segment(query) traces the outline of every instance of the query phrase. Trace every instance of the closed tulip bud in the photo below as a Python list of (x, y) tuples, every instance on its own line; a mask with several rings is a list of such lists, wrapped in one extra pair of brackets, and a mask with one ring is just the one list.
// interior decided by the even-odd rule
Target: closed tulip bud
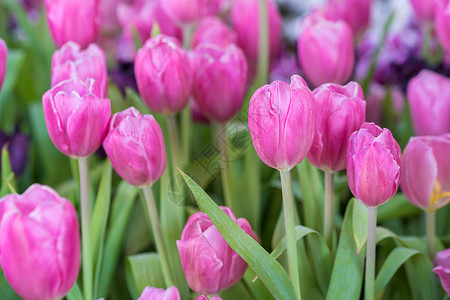
[(336, 172), (345, 169), (348, 144), (348, 141), (352, 133), (360, 128), (365, 119), (365, 114), (366, 104), (362, 89), (357, 82), (351, 82), (344, 86), (336, 84), (325, 84), (318, 87), (313, 92), (315, 102), (316, 132), (312, 146), (308, 156), (309, 161), (315, 166), (327, 172)]
[(216, 15), (224, 6), (224, 0), (162, 0), (162, 6), (167, 12), (174, 22), (180, 24), (191, 24), (195, 23), (199, 21), (204, 17)]
[(388, 129), (383, 129), (373, 123), (364, 123), (359, 131), (354, 132), (350, 137), (347, 155), (347, 177), (349, 186), (351, 191), (355, 197), (367, 206), (372, 207), (381, 205), (393, 197), (397, 191), (400, 181), (401, 150), (398, 144)]
[(328, 20), (316, 13), (305, 18), (302, 23), (302, 31), (298, 40), (298, 52), (299, 62), (303, 69), (308, 80), (315, 86), (326, 83), (334, 83), (343, 84), (348, 81), (353, 71), (355, 57), (354, 59), (353, 35), (351, 29), (347, 23), (343, 21), (334, 21)]
[[(60, 47), (64, 44), (69, 41), (77, 42), (83, 49), (96, 40), (99, 31), (100, 21), (100, 0), (45, 0), (46, 12), (47, 19), (51, 35), (57, 47)], [(80, 27), (82, 23), (82, 30)]]
[(450, 0), (435, 0), (435, 19), (436, 33), (439, 40), (442, 46), (447, 53), (450, 54)]
[(435, 8), (435, 1), (425, 0), (410, 0), (411, 5), (418, 20), (422, 22), (431, 22), (434, 20)]
[(448, 296), (450, 296), (450, 249), (446, 249), (437, 253), (436, 257), (434, 261), (434, 265), (436, 266), (433, 270), (433, 272), (437, 274), (439, 277), (442, 285)]
[(6, 69), (7, 58), (8, 50), (5, 42), (0, 38), (0, 90), (1, 92), (2, 85), (4, 80)]
[(249, 124), (249, 128), (255, 150), (260, 158), (266, 165), (279, 170), (289, 170), (302, 161), (310, 150), (315, 134), (315, 113), (313, 96), (306, 83), (299, 75), (292, 76), (290, 85), (281, 81), (277, 81), (259, 88), (253, 95), (250, 101), (249, 114), (248, 120)]
[(0, 199), (0, 264), (7, 280), (16, 293), (26, 300), (39, 300), (60, 299), (71, 289), (75, 282), (78, 274), (80, 263), (80, 246), (77, 214), (72, 204), (66, 199), (61, 197), (50, 187), (34, 184), (27, 189), (22, 195), (14, 194), (9, 194)]
[(102, 49), (95, 44), (90, 44), (85, 50), (81, 50), (79, 45), (73, 42), (69, 41), (53, 54), (52, 63), (51, 80), (52, 78), (52, 86), (54, 86), (62, 81), (70, 79), (78, 79), (85, 81), (90, 78), (95, 79), (102, 89), (102, 93), (97, 96), (102, 97), (107, 95), (108, 82), (108, 78), (105, 54)]
[(409, 82), (407, 89), (407, 95), (409, 103), (414, 131), (418, 135), (440, 135), (450, 132), (450, 78), (441, 75), (428, 70), (423, 70)]
[(216, 17), (209, 17), (202, 20), (197, 27), (195, 32), (193, 36), (192, 44), (194, 48), (201, 43), (211, 43), (216, 45), (220, 47), (225, 47), (236, 42), (236, 35), (220, 18)]
[(201, 295), (194, 300), (222, 300), (222, 298), (218, 296), (214, 296), (210, 299), (205, 295)]
[(160, 127), (152, 115), (142, 115), (135, 107), (131, 107), (123, 111), (115, 114), (111, 117), (109, 133), (104, 141), (103, 146), (115, 170), (124, 180), (133, 185), (142, 187), (146, 187), (150, 186), (162, 176), (166, 166), (166, 153), (162, 131)]
[[(214, 294), (221, 290), (227, 289), (237, 283), (242, 277), (247, 267), (247, 263), (229, 246), (216, 227), (205, 213), (199, 212), (191, 216), (188, 220), (182, 232), (181, 240), (177, 240), (177, 244), (183, 269), (185, 273), (187, 281), (192, 290), (200, 294)], [(253, 237), (252, 230), (248, 221), (242, 218), (237, 219), (231, 209), (227, 207), (221, 207), (222, 210), (248, 234)]]
[(446, 134), (441, 136), (423, 136), (411, 138), (406, 147), (403, 154), (402, 165), (401, 185), (403, 193), (411, 203), (429, 212), (433, 212), (450, 202), (450, 134)]
[(355, 36), (361, 33), (367, 26), (369, 22), (370, 17), (372, 0), (327, 0), (327, 5), (325, 9), (327, 18), (334, 20), (342, 20), (346, 22), (350, 27), (352, 31)]
[(183, 109), (187, 104), (191, 94), (191, 70), (189, 58), (187, 54), (181, 47), (176, 39), (163, 35), (159, 35), (148, 40), (143, 47), (138, 52), (135, 62), (134, 70), (137, 83), (140, 93), (145, 103), (152, 111), (168, 115), (177, 113)]
[(175, 286), (171, 286), (171, 287), (165, 290), (160, 288), (157, 288), (146, 286), (138, 300), (180, 300), (180, 295), (178, 290)]

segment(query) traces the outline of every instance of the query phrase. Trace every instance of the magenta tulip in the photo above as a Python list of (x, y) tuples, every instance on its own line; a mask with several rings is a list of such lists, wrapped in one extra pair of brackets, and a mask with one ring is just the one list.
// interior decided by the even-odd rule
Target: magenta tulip
[(223, 48), (208, 43), (204, 43), (197, 46), (194, 51), (194, 57), (195, 71), (193, 87), (193, 93), (195, 100), (205, 116), (212, 120), (219, 122), (225, 122), (232, 118), (239, 110), (243, 102), (247, 85), (247, 65), (245, 57), (241, 49), (233, 44)]
[(450, 134), (446, 134), (441, 136), (423, 136), (411, 138), (406, 147), (403, 154), (402, 164), (401, 185), (403, 193), (411, 203), (429, 212), (433, 212), (447, 204), (450, 200)]
[[(238, 282), (242, 277), (247, 267), (247, 263), (229, 246), (216, 227), (205, 213), (199, 212), (192, 215), (188, 220), (182, 232), (181, 240), (177, 241), (177, 245), (180, 255), (182, 266), (186, 276), (187, 281), (192, 290), (198, 293), (209, 295), (214, 294), (221, 290), (229, 288)], [(231, 209), (227, 207), (221, 207), (222, 210), (248, 234), (253, 237), (253, 233), (248, 221), (242, 218), (237, 219)]]
[(188, 55), (181, 47), (176, 39), (163, 35), (159, 35), (148, 40), (138, 53), (135, 62), (135, 75), (138, 87), (143, 99), (146, 104), (152, 111), (168, 115), (174, 114), (182, 110), (188, 103), (191, 93), (191, 88), (192, 84), (191, 77), (192, 75), (190, 61)]
[(313, 165), (327, 172), (336, 172), (345, 169), (348, 143), (351, 134), (360, 128), (365, 119), (365, 114), (366, 104), (362, 89), (356, 82), (351, 82), (344, 86), (336, 84), (324, 84), (314, 90), (313, 94), (315, 101), (316, 131), (314, 139), (308, 158)]
[(407, 93), (414, 130), (417, 135), (439, 135), (450, 132), (450, 78), (441, 75), (428, 70), (423, 70), (409, 82), (407, 89)]
[(235, 32), (224, 23), (220, 18), (216, 17), (209, 17), (202, 20), (197, 27), (193, 37), (192, 44), (194, 48), (201, 43), (211, 43), (221, 47), (225, 47), (231, 44), (236, 43), (236, 36)]
[(317, 12), (305, 18), (302, 23), (302, 31), (298, 40), (298, 50), (299, 62), (303, 69), (308, 80), (315, 86), (326, 83), (336, 83), (343, 84), (348, 81), (352, 73), (354, 65), (354, 58), (353, 35), (351, 29), (347, 23), (343, 21), (331, 21), (326, 19)]
[(111, 107), (110, 100), (96, 95), (101, 95), (101, 88), (94, 79), (89, 79), (85, 82), (77, 79), (62, 81), (44, 94), (42, 99), (45, 121), (50, 138), (57, 149), (66, 155), (72, 157), (85, 157), (95, 152), (100, 146), (107, 133), (107, 129), (111, 113)]
[(100, 21), (100, 0), (45, 0), (46, 12), (47, 19), (51, 35), (57, 47), (60, 47), (68, 41), (72, 41), (78, 44), (83, 48), (87, 47), (88, 45), (96, 40), (99, 31)]
[(222, 298), (218, 296), (213, 296), (211, 299), (209, 298), (205, 295), (201, 295), (194, 300), (222, 300)]
[(225, 1), (223, 0), (162, 0), (162, 6), (167, 12), (174, 22), (178, 24), (191, 24), (195, 23), (199, 21), (204, 17), (216, 15), (224, 7)]
[(248, 120), (249, 124), (249, 128), (255, 150), (260, 158), (266, 165), (279, 170), (289, 170), (302, 161), (310, 150), (315, 134), (315, 113), (313, 96), (306, 83), (299, 75), (292, 76), (290, 85), (281, 81), (277, 81), (259, 88), (253, 95), (250, 101), (249, 114)]
[(435, 12), (435, 1), (433, 0), (432, 1), (428, 0), (410, 0), (411, 5), (418, 20), (422, 22), (431, 22), (434, 20)]
[(446, 249), (437, 253), (436, 257), (434, 261), (434, 265), (436, 266), (433, 270), (439, 277), (442, 285), (448, 296), (450, 296), (450, 249)]
[(146, 286), (141, 295), (138, 299), (139, 300), (180, 300), (180, 295), (178, 289), (174, 286), (172, 286), (166, 290), (159, 288), (157, 288)]
[(146, 187), (150, 186), (162, 176), (166, 166), (166, 153), (162, 131), (160, 127), (152, 115), (142, 115), (135, 107), (131, 107), (123, 111), (115, 114), (111, 117), (109, 133), (104, 141), (103, 146), (115, 170), (124, 180), (133, 185), (142, 187)]
[(399, 186), (400, 178), (401, 149), (389, 130), (381, 128), (373, 123), (364, 123), (359, 131), (354, 132), (350, 137), (347, 155), (347, 178), (350, 189), (355, 197), (367, 206), (372, 207), (380, 206), (394, 196)]
[(108, 82), (106, 60), (105, 54), (102, 49), (95, 44), (90, 44), (85, 50), (81, 50), (79, 45), (73, 42), (69, 41), (53, 54), (52, 63), (52, 86), (54, 86), (62, 81), (70, 79), (80, 79), (81, 81), (85, 81), (90, 78), (95, 79), (102, 89), (102, 93), (96, 96), (103, 97), (107, 95)]
[(435, 21), (436, 33), (439, 40), (442, 46), (447, 53), (450, 54), (450, 0), (435, 0)]
[(334, 20), (342, 20), (346, 22), (350, 27), (354, 35), (356, 36), (362, 32), (367, 26), (369, 22), (370, 17), (372, 0), (327, 0), (327, 4), (325, 9), (327, 18)]
[(5, 42), (0, 37), (0, 92), (1, 90), (4, 79), (6, 70), (7, 57), (8, 53), (8, 49)]
[(34, 184), (27, 189), (22, 195), (14, 194), (9, 194), (0, 199), (0, 264), (7, 280), (16, 293), (26, 300), (38, 300), (61, 299), (72, 287), (76, 280), (80, 265), (80, 244), (77, 214), (72, 204), (66, 199), (61, 197), (50, 187)]

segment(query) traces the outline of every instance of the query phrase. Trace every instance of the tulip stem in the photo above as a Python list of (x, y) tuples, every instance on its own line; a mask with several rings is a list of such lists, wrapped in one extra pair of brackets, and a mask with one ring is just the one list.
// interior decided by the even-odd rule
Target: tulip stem
[(182, 40), (183, 48), (186, 50), (190, 50), (192, 41), (192, 36), (194, 29), (194, 25), (186, 24), (185, 23), (182, 27), (182, 35), (183, 33)]
[(287, 246), (288, 268), (289, 275), (299, 300), (301, 298), (299, 275), (298, 271), (297, 250), (295, 230), (295, 217), (294, 219), (295, 204), (293, 200), (291, 186), (290, 171), (280, 170), (283, 200), (283, 204), (285, 223), (286, 238)]
[(83, 282), (84, 300), (91, 300), (92, 298), (93, 271), (92, 266), (92, 258), (90, 230), (90, 210), (89, 187), (88, 157), (83, 157), (78, 159), (79, 167), (80, 185), (81, 213), (82, 247), (82, 260), (83, 278)]
[(376, 247), (375, 240), (376, 234), (377, 212), (377, 206), (373, 207), (368, 207), (368, 229), (366, 249), (366, 259), (365, 282), (365, 300), (373, 300), (375, 296), (374, 283), (375, 285), (375, 267)]
[(324, 216), (324, 238), (326, 242), (330, 249), (332, 249), (332, 236), (334, 221), (334, 173), (326, 171), (325, 174), (325, 193)]
[(143, 188), (146, 204), (149, 216), (154, 237), (157, 251), (160, 256), (161, 265), (165, 282), (168, 287), (174, 285), (174, 282), (170, 270), (168, 258), (167, 253), (163, 239), (163, 236), (156, 207), (152, 190), (151, 187), (152, 186)]
[(183, 167), (182, 166), (180, 162), (180, 158), (179, 141), (177, 125), (175, 116), (171, 115), (167, 116), (166, 115), (166, 120), (168, 128), (168, 131), (170, 143), (171, 157), (172, 169), (179, 168)]
[[(189, 162), (191, 146), (192, 141), (191, 140), (192, 123), (191, 118), (191, 105), (189, 102), (181, 114), (182, 141), (183, 162), (182, 160), (183, 166)], [(182, 26), (183, 34), (182, 40), (183, 47), (187, 52), (191, 47), (192, 37), (194, 25), (186, 25)]]
[(231, 208), (232, 200), (230, 189), (228, 174), (228, 167), (227, 142), (227, 131), (226, 127), (224, 123), (219, 123), (217, 127), (217, 138), (219, 142), (220, 155), (219, 160), (220, 158), (220, 166), (222, 186), (224, 197), (224, 201), (226, 206)]
[(435, 212), (426, 212), (426, 225), (427, 245), (427, 250), (430, 257), (433, 260), (435, 256)]
[(259, 0), (258, 12), (259, 16), (258, 21), (258, 26), (259, 30), (258, 35), (258, 45), (259, 53), (258, 51), (257, 72), (257, 76), (254, 82), (254, 87), (258, 88), (263, 85), (264, 85), (267, 80), (267, 78), (269, 67), (269, 35), (268, 12), (268, 4), (267, 0)]

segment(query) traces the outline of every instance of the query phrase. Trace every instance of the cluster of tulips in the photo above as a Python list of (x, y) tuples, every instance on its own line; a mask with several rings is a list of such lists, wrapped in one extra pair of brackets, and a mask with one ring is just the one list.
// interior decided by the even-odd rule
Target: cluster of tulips
[[(300, 222), (292, 191), (290, 171), (306, 159), (324, 173), (325, 187), (322, 236), (330, 252), (335, 250), (335, 173), (346, 170), (348, 185), (354, 197), (367, 207), (367, 226), (364, 300), (375, 299), (377, 208), (393, 198), (399, 187), (410, 202), (426, 213), (427, 251), (435, 265), (433, 270), (439, 277), (445, 291), (450, 295), (450, 249), (436, 253), (435, 228), (435, 212), (450, 202), (450, 78), (425, 69), (408, 82), (407, 91), (412, 124), (416, 135), (410, 139), (403, 152), (390, 130), (366, 121), (367, 104), (361, 84), (350, 80), (355, 66), (354, 43), (368, 25), (372, 0), (331, 1), (304, 18), (297, 46), (299, 63), (305, 78), (293, 73), (289, 83), (277, 80), (265, 85), (269, 65), (282, 51), (282, 20), (275, 1), (239, 0), (172, 0), (136, 1), (118, 6), (116, 19), (124, 28), (118, 54), (134, 62), (134, 74), (140, 97), (150, 111), (165, 118), (168, 131), (167, 138), (154, 116), (132, 107), (114, 113), (108, 94), (107, 54), (95, 42), (101, 29), (115, 24), (103, 24), (99, 13), (101, 1), (45, 0), (45, 7), (49, 30), (58, 49), (53, 54), (51, 66), (51, 88), (42, 95), (42, 106), (48, 135), (56, 148), (65, 155), (78, 161), (80, 209), (79, 215), (73, 204), (47, 185), (33, 184), (21, 195), (12, 190), (0, 200), (0, 264), (7, 281), (18, 295), (27, 300), (60, 299), (67, 295), (77, 281), (81, 264), (83, 298), (91, 300), (94, 294), (94, 264), (91, 227), (92, 217), (88, 158), (102, 146), (115, 171), (123, 180), (142, 190), (166, 289), (148, 286), (141, 293), (140, 300), (157, 299), (175, 300), (181, 298), (173, 272), (176, 263), (168, 257), (169, 238), (164, 235), (152, 187), (168, 171), (174, 178), (191, 160), (190, 140), (194, 135), (190, 119), (214, 124), (218, 129), (215, 138), (225, 131), (225, 137), (219, 141), (222, 158), (227, 155), (227, 123), (241, 111), (251, 82), (257, 83), (248, 105), (248, 129), (256, 153), (264, 164), (280, 172), (287, 266), (293, 298), (302, 298), (296, 225)], [(229, 242), (227, 236), (207, 212), (197, 212), (190, 215), (176, 244), (187, 283), (199, 300), (220, 300), (218, 293), (231, 287), (241, 280), (249, 264)], [(414, 9), (423, 22), (435, 22), (437, 38), (450, 56), (450, 0), (411, 1)], [(255, 242), (260, 239), (246, 218), (237, 218), (232, 209), (226, 161), (222, 159), (220, 172), (224, 203), (220, 210)], [(0, 39), (0, 90), (5, 76), (8, 51), (5, 42)], [(232, 28), (223, 20), (229, 11)], [(181, 188), (173, 183), (172, 189), (180, 193)]]

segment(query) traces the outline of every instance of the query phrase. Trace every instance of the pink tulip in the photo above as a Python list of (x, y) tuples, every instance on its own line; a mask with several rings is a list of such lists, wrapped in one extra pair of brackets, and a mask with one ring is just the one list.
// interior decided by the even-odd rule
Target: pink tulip
[(180, 295), (178, 289), (174, 286), (172, 286), (166, 290), (159, 288), (157, 288), (146, 286), (141, 295), (138, 299), (139, 300), (180, 300)]
[(367, 26), (369, 22), (370, 17), (372, 0), (327, 0), (327, 5), (325, 9), (327, 18), (331, 20), (342, 20), (346, 22), (350, 27), (352, 31), (355, 36), (361, 33)]
[(66, 199), (61, 197), (50, 187), (34, 184), (27, 189), (22, 195), (14, 194), (9, 194), (0, 199), (0, 264), (7, 280), (16, 293), (26, 300), (37, 300), (60, 299), (71, 289), (76, 280), (80, 265), (80, 244), (77, 214), (72, 204)]
[(308, 80), (315, 86), (326, 83), (336, 83), (343, 84), (348, 81), (352, 73), (354, 65), (354, 60), (353, 35), (350, 27), (343, 21), (332, 21), (328, 20), (316, 13), (305, 18), (302, 23), (302, 31), (298, 40), (298, 50), (299, 62), (303, 69)]
[(441, 136), (423, 136), (411, 138), (404, 151), (402, 162), (401, 186), (403, 192), (411, 203), (429, 212), (433, 212), (447, 204), (450, 200), (450, 134), (446, 134)]
[(273, 168), (280, 170), (289, 170), (302, 161), (310, 150), (315, 134), (315, 113), (313, 96), (306, 83), (299, 75), (292, 76), (290, 85), (281, 81), (277, 81), (259, 88), (253, 95), (250, 102), (248, 122), (253, 144), (258, 155), (265, 164)]
[(447, 53), (450, 54), (450, 0), (435, 0), (435, 21), (436, 33), (439, 40), (442, 46)]
[(450, 132), (450, 78), (441, 75), (428, 70), (422, 70), (417, 76), (410, 80), (407, 89), (407, 95), (411, 112), (411, 116), (414, 130), (417, 135), (438, 135)]
[(176, 39), (163, 35), (159, 35), (148, 40), (138, 53), (135, 62), (135, 75), (138, 87), (143, 99), (146, 104), (152, 111), (164, 114), (174, 114), (182, 110), (188, 103), (191, 93), (191, 74), (190, 61), (188, 55), (181, 47)]
[(436, 266), (433, 270), (439, 277), (442, 285), (448, 296), (450, 296), (450, 249), (446, 249), (437, 253), (436, 257), (434, 261), (434, 265)]
[(197, 46), (194, 51), (194, 57), (195, 71), (193, 87), (193, 93), (195, 100), (205, 116), (212, 120), (219, 122), (224, 122), (232, 118), (239, 110), (243, 102), (247, 85), (247, 64), (242, 50), (233, 44), (223, 48), (210, 44), (205, 43)]
[(435, 10), (435, 1), (433, 0), (432, 1), (428, 0), (410, 0), (411, 5), (418, 20), (424, 22), (431, 22), (434, 20)]
[(131, 107), (123, 111), (115, 114), (111, 117), (109, 133), (104, 141), (103, 146), (115, 170), (124, 180), (133, 185), (143, 187), (150, 186), (162, 176), (166, 166), (166, 152), (162, 132), (160, 127), (152, 115), (142, 115), (135, 107)]
[(226, 1), (222, 0), (162, 0), (162, 6), (167, 12), (174, 22), (181, 25), (184, 24), (191, 24), (196, 23), (205, 17), (215, 15), (221, 11), (224, 7)]
[(83, 48), (87, 47), (88, 45), (96, 40), (99, 31), (100, 21), (100, 13), (99, 0), (45, 0), (46, 11), (47, 19), (51, 35), (57, 47), (60, 47), (68, 41), (72, 41), (78, 44)]
[(367, 206), (371, 207), (381, 205), (393, 197), (397, 191), (400, 181), (401, 150), (398, 144), (388, 129), (383, 129), (373, 123), (364, 123), (359, 131), (354, 132), (350, 137), (347, 155), (347, 178), (350, 189), (355, 197)]
[(0, 37), (0, 92), (1, 90), (4, 79), (6, 70), (7, 57), (8, 53), (8, 49), (5, 42)]
[(201, 295), (194, 300), (222, 300), (222, 298), (218, 296), (214, 296), (210, 299), (205, 295)]
[[(229, 288), (238, 282), (242, 277), (247, 267), (247, 263), (228, 245), (206, 213), (198, 212), (191, 216), (188, 220), (182, 232), (181, 240), (177, 241), (177, 245), (180, 255), (182, 266), (186, 276), (187, 281), (192, 290), (198, 293), (207, 295), (214, 294), (221, 290)], [(248, 234), (253, 237), (252, 230), (248, 221), (242, 218), (237, 219), (231, 209), (227, 207), (221, 207), (224, 212)]]
[(101, 95), (101, 89), (94, 79), (89, 79), (85, 82), (77, 79), (62, 81), (44, 94), (42, 99), (45, 121), (50, 138), (57, 149), (66, 155), (72, 157), (86, 157), (93, 153), (100, 147), (107, 132), (107, 128), (111, 113), (111, 107), (110, 100), (96, 95)]
[(80, 79), (81, 81), (85, 81), (89, 78), (95, 79), (98, 84), (100, 84), (102, 91), (98, 96), (103, 97), (107, 94), (108, 84), (108, 79), (105, 52), (95, 44), (90, 44), (85, 50), (81, 50), (79, 45), (73, 42), (69, 41), (53, 54), (52, 63), (52, 86), (54, 86), (62, 81), (70, 79)]
[(192, 43), (194, 48), (201, 43), (211, 43), (221, 47), (225, 47), (236, 42), (236, 36), (235, 32), (224, 23), (220, 18), (216, 17), (207, 17), (201, 21), (197, 27), (193, 37)]
[(364, 100), (364, 95), (361, 87), (355, 82), (351, 82), (344, 86), (336, 84), (325, 84), (320, 86), (313, 91), (313, 95), (315, 99), (316, 132), (310, 152), (308, 154), (308, 158), (313, 165), (327, 172), (336, 172), (345, 169), (348, 143), (351, 134), (360, 128), (365, 119), (366, 102)]

